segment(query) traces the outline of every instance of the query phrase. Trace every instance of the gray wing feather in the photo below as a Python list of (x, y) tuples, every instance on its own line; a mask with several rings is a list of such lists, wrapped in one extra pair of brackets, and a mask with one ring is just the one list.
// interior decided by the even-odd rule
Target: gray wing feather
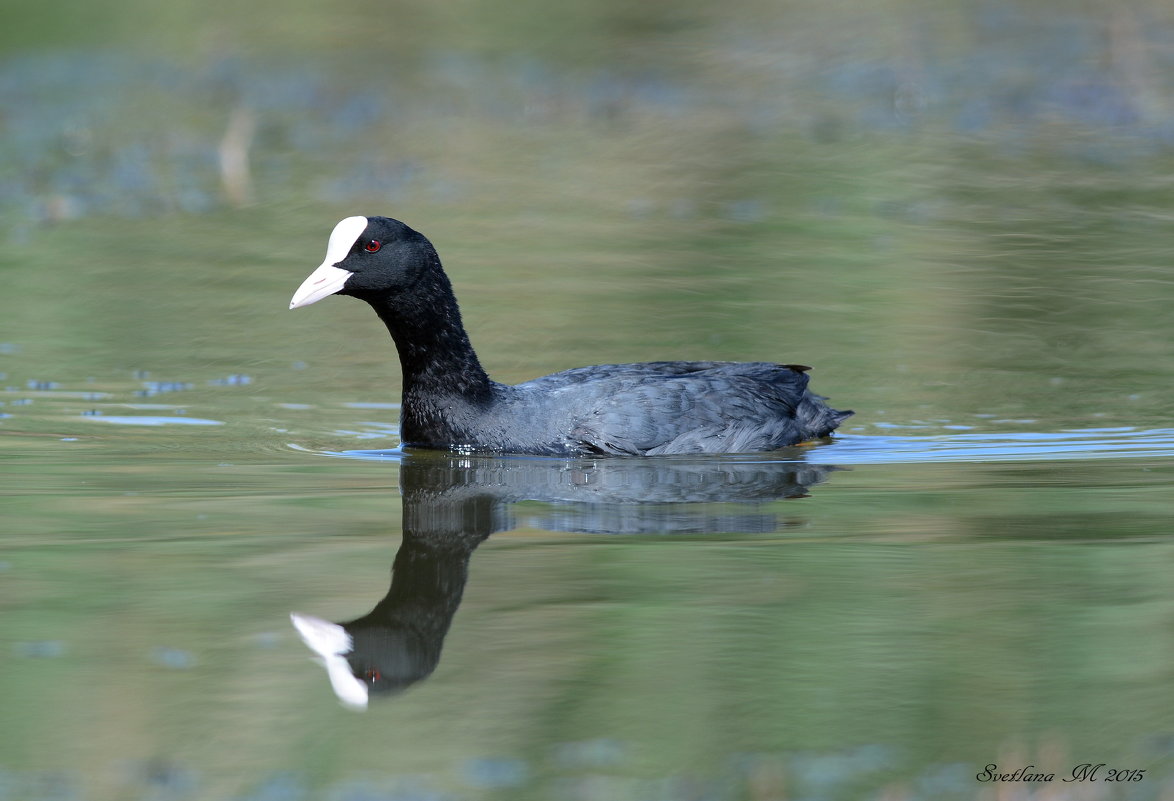
[[(795, 441), (800, 434), (796, 420), (797, 410), (806, 397), (807, 376), (793, 367), (764, 363), (691, 362), (617, 366), (618, 371), (602, 382), (595, 402), (572, 429), (572, 437), (585, 451), (610, 454), (656, 455), (709, 452), (741, 452), (770, 449)], [(587, 379), (572, 374), (568, 386)]]

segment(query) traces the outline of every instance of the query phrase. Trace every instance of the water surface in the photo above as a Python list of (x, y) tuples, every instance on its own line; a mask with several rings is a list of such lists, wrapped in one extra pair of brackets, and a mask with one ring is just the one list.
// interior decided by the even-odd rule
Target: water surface
[[(117, 2), (106, 19), (42, 25), (42, 11), (23, 9), (0, 39), (5, 171), (0, 178), (0, 604), (0, 799), (973, 799), (1022, 788), (977, 781), (986, 764), (1054, 770), (1053, 797), (1161, 799), (1174, 781), (1172, 516), (1174, 340), (1168, 91), (1174, 22), (1156, 3), (1118, 11), (1010, 4), (859, 9), (737, 3), (718, 14), (691, 4), (643, 9), (596, 1), (553, 14), (403, 4), (390, 49), (352, 40), (372, 12), (366, 3), (251, 17), (179, 2), (151, 39), (134, 4)], [(813, 386), (856, 414), (833, 441), (767, 454), (696, 458), (570, 460), (405, 452), (397, 439), (399, 371), (388, 336), (366, 306), (339, 297), (290, 313), (288, 297), (319, 260), (334, 222), (355, 213), (390, 213), (430, 235), (447, 265), (480, 358), (495, 379), (514, 382), (582, 364), (680, 358), (813, 363)], [(346, 706), (289, 621), (290, 612), (361, 626), (378, 686), (362, 713)], [(1147, 771), (1139, 782), (1059, 781), (1076, 764)], [(225, 141), (247, 144), (249, 179), (225, 170)]]

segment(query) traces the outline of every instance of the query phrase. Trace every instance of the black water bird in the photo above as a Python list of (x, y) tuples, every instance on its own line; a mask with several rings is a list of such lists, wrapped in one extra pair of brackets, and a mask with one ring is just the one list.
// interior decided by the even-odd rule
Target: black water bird
[(306, 306), (332, 294), (351, 295), (370, 304), (386, 325), (398, 349), (403, 375), (401, 438), (405, 445), (441, 449), (544, 455), (654, 455), (767, 451), (828, 435), (852, 412), (833, 410), (807, 389), (809, 368), (794, 364), (674, 361), (580, 367), (513, 386), (492, 381), (481, 366), (464, 329), (453, 289), (429, 240), (403, 223), (390, 218), (355, 216), (341, 220), (330, 235), (325, 261), (298, 287), (289, 308)]

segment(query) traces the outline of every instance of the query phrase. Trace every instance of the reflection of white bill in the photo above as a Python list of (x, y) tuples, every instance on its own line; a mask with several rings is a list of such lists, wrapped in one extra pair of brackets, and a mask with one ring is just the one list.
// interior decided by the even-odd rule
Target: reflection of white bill
[(366, 709), (368, 705), (368, 689), (365, 683), (353, 675), (346, 657), (353, 649), (353, 638), (342, 626), (313, 616), (291, 613), (291, 621), (306, 645), (318, 656), (318, 660), (325, 668), (335, 694), (344, 705), (353, 709)]

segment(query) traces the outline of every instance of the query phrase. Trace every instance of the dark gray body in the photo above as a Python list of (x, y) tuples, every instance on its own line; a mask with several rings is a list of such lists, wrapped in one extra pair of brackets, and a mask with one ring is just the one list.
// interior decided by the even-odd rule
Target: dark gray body
[(489, 402), (470, 401), (462, 397), (409, 392), (404, 395), (401, 432), (405, 444), (510, 453), (557, 455), (613, 454), (622, 455), (659, 455), (766, 451), (829, 435), (850, 412), (835, 411), (806, 389), (809, 380), (801, 367), (769, 363), (701, 362), (656, 362), (576, 368), (517, 385), (492, 384)]

